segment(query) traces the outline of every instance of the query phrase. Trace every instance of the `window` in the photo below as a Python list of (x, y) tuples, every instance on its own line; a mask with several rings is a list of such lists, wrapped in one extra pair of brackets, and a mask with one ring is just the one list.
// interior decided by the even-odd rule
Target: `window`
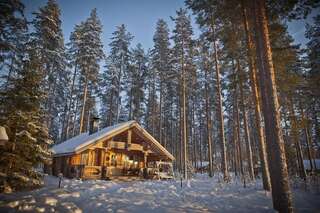
[(88, 152), (85, 152), (81, 154), (81, 163), (79, 164), (84, 165), (88, 165)]

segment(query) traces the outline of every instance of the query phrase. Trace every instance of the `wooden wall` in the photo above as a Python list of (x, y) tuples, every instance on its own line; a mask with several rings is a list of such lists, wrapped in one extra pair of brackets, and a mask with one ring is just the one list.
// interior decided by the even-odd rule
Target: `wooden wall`
[(81, 154), (74, 154), (76, 155), (72, 155), (70, 158), (70, 165), (81, 165)]

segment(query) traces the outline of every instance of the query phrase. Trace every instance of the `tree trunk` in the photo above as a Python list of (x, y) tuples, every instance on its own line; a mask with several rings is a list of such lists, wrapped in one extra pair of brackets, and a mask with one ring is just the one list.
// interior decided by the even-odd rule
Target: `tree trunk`
[(305, 116), (303, 108), (301, 102), (300, 103), (301, 119), (302, 124), (304, 132), (307, 148), (308, 157), (310, 165), (310, 169), (312, 173), (314, 171), (314, 167), (312, 159), (311, 142), (308, 127), (308, 121)]
[(75, 126), (76, 128), (77, 114), (79, 106), (79, 98), (77, 98), (76, 101), (74, 112), (74, 114), (72, 126), (72, 136), (75, 136), (76, 132), (76, 130)]
[(243, 76), (244, 74), (242, 70), (241, 71), (241, 66), (238, 58), (237, 60), (238, 74), (239, 80), (240, 98), (241, 108), (244, 124), (243, 122), (244, 127), (246, 150), (247, 159), (248, 165), (248, 169), (249, 175), (251, 180), (254, 180), (254, 170), (252, 154), (251, 142), (249, 133), (248, 120), (247, 113), (245, 105), (244, 95), (243, 86)]
[(181, 176), (183, 173), (184, 164), (183, 159), (183, 126), (182, 128), (183, 124), (182, 110), (183, 112), (182, 106), (182, 102), (181, 98), (182, 94), (182, 86), (181, 81), (182, 83), (181, 77), (180, 75), (180, 81), (179, 92), (180, 90), (179, 97), (179, 101), (178, 99), (179, 105), (177, 105), (179, 108), (179, 139), (180, 143), (179, 154)]
[(234, 168), (235, 176), (238, 176), (239, 166), (239, 157), (238, 148), (237, 131), (237, 120), (236, 106), (237, 98), (236, 100), (237, 95), (236, 94), (237, 90), (235, 88), (234, 93), (234, 98), (233, 115), (233, 125), (232, 123), (233, 128), (232, 137), (234, 153)]
[[(211, 125), (211, 115), (209, 105), (209, 97), (208, 93), (209, 91), (208, 84), (207, 79), (208, 81), (207, 75), (207, 71), (205, 68), (205, 101), (206, 119), (207, 134), (208, 150), (209, 169), (208, 167), (209, 178), (213, 176), (213, 172), (212, 151), (212, 145), (211, 138), (212, 140), (211, 130), (212, 132)], [(202, 166), (202, 155), (201, 157), (201, 168)]]
[(162, 120), (162, 101), (163, 97), (162, 82), (160, 82), (160, 92), (159, 96), (160, 94), (159, 107), (159, 140), (160, 144), (164, 145), (163, 144), (162, 139), (162, 125), (163, 127)]
[(218, 57), (216, 40), (215, 36), (215, 27), (213, 23), (212, 26), (212, 30), (214, 38), (213, 42), (214, 54), (215, 68), (216, 74), (216, 78), (217, 84), (216, 82), (217, 88), (218, 107), (219, 127), (219, 135), (221, 146), (222, 166), (222, 170), (224, 178), (224, 181), (228, 181), (229, 177), (228, 170), (227, 162), (226, 149), (225, 141), (224, 124), (224, 120), (222, 104), (221, 88), (220, 77), (220, 68), (218, 62)]
[(63, 140), (67, 139), (69, 135), (70, 123), (71, 106), (73, 105), (73, 96), (74, 88), (77, 72), (77, 64), (75, 64), (75, 66), (72, 79), (72, 84), (71, 86), (69, 99), (67, 105), (67, 110), (66, 127), (62, 129), (63, 136)]
[(112, 90), (111, 93), (109, 106), (109, 110), (108, 114), (109, 114), (107, 117), (107, 126), (112, 126), (113, 122), (113, 118), (114, 120), (113, 115), (114, 113), (113, 108), (114, 92), (114, 90)]
[(121, 90), (120, 92), (121, 88), (121, 84), (122, 72), (125, 72), (123, 71), (124, 57), (122, 53), (121, 58), (121, 62), (120, 69), (118, 75), (118, 82), (117, 89), (116, 100), (117, 98), (116, 105), (116, 125), (119, 121), (120, 113), (121, 105), (120, 107), (121, 103), (121, 95), (120, 97)]
[(80, 126), (79, 128), (80, 134), (83, 133), (84, 129), (84, 118), (86, 103), (87, 99), (88, 85), (88, 79), (86, 75), (85, 80), (84, 90), (83, 95), (84, 93), (83, 98), (83, 102), (81, 114), (80, 119)]
[(266, 150), (266, 146), (265, 144), (263, 128), (261, 124), (262, 120), (260, 104), (259, 90), (257, 82), (257, 72), (253, 56), (253, 52), (254, 48), (252, 39), (251, 34), (249, 29), (249, 25), (245, 8), (243, 0), (242, 0), (243, 20), (245, 30), (247, 49), (247, 54), (249, 67), (250, 77), (251, 89), (253, 96), (254, 105), (255, 111), (255, 127), (257, 130), (258, 136), (257, 134), (259, 146), (259, 155), (261, 164), (263, 181), (263, 188), (269, 192), (271, 188), (270, 175), (268, 165)]
[(235, 107), (236, 117), (237, 129), (237, 133), (238, 149), (240, 165), (240, 169), (241, 175), (243, 179), (244, 183), (244, 187), (246, 187), (246, 178), (244, 172), (243, 162), (242, 153), (241, 143), (241, 139), (240, 128), (241, 130), (240, 121), (239, 110), (237, 98), (235, 98)]
[[(128, 96), (129, 102), (128, 100), (129, 104), (129, 116), (128, 114), (129, 120), (132, 120), (134, 116), (133, 113), (134, 115), (133, 102), (133, 96), (132, 92), (133, 94), (132, 88), (128, 89), (130, 90), (129, 93), (129, 98)], [(132, 79), (131, 80), (132, 82)]]
[(61, 126), (60, 140), (59, 140), (60, 142), (64, 141), (66, 137), (65, 138), (66, 134), (65, 135), (66, 131), (65, 131), (67, 126), (68, 126), (67, 122), (66, 118), (67, 120), (67, 114), (69, 113), (68, 110), (68, 105), (66, 102), (63, 110), (63, 116), (61, 125), (62, 127)]
[(182, 56), (182, 90), (183, 94), (182, 101), (182, 108), (183, 126), (183, 152), (184, 170), (184, 178), (186, 179), (188, 178), (187, 173), (188, 172), (187, 169), (187, 131), (186, 114), (186, 81), (185, 77), (184, 60)]
[(265, 130), (269, 162), (269, 168), (271, 177), (272, 195), (274, 209), (280, 212), (293, 212), (293, 208), (291, 194), (289, 186), (288, 174), (284, 147), (283, 136), (281, 131), (279, 107), (275, 78), (275, 74), (273, 64), (271, 47), (269, 37), (269, 33), (267, 17), (265, 9), (266, 8), (264, 0), (253, 0), (256, 38), (256, 42), (259, 70), (260, 71), (259, 76), (262, 96), (263, 110), (265, 125)]
[(199, 153), (199, 158), (200, 162), (201, 174), (202, 172), (203, 159), (202, 152), (203, 152), (202, 147), (202, 131), (203, 127), (202, 129), (203, 123), (201, 117), (202, 116), (198, 116), (200, 117), (200, 122), (199, 137), (199, 149), (198, 147)]
[(311, 144), (310, 139), (309, 131), (307, 126), (304, 127), (304, 132), (306, 141), (308, 156), (308, 158), (309, 160), (311, 173), (313, 173), (313, 172), (315, 168), (314, 169), (315, 165), (314, 167), (313, 162), (312, 160), (314, 160), (312, 156)]
[(196, 117), (195, 119), (195, 98), (193, 95), (192, 108), (192, 114), (191, 112), (192, 120), (191, 124), (192, 132), (191, 130), (192, 135), (191, 138), (192, 138), (193, 154), (193, 158), (194, 168), (197, 168), (197, 157), (196, 153), (197, 155), (196, 144), (196, 136), (195, 125), (196, 127), (195, 121)]
[[(54, 105), (55, 99), (54, 101), (55, 97), (56, 90), (57, 84), (57, 78), (56, 78), (53, 83), (53, 88), (50, 90), (49, 90), (48, 94), (49, 94), (48, 98), (49, 106), (48, 112), (50, 119), (49, 123), (47, 127), (49, 129), (49, 133), (50, 132), (52, 124), (55, 118), (56, 117), (52, 116), (52, 111), (55, 104)], [(50, 97), (50, 93), (49, 95), (50, 91), (51, 91), (51, 95)]]
[(314, 142), (318, 147), (319, 149), (320, 147), (320, 146), (317, 141), (319, 141), (320, 139), (320, 131), (318, 119), (318, 115), (316, 114), (318, 114), (316, 110), (316, 102), (314, 102), (313, 107), (313, 114), (314, 126), (315, 138)]
[(305, 180), (306, 178), (306, 173), (303, 162), (303, 155), (301, 145), (299, 140), (299, 136), (298, 127), (296, 116), (294, 111), (294, 107), (292, 102), (291, 100), (289, 104), (290, 110), (291, 126), (291, 130), (292, 138), (294, 141), (297, 153), (297, 158), (299, 166), (299, 174), (301, 178)]
[(155, 135), (156, 129), (155, 130), (156, 126), (156, 110), (157, 112), (156, 107), (156, 92), (155, 83), (155, 79), (152, 79), (152, 100), (151, 98), (152, 102), (151, 106), (152, 108), (152, 113), (151, 118), (152, 118), (151, 122), (152, 120), (152, 131), (153, 135)]

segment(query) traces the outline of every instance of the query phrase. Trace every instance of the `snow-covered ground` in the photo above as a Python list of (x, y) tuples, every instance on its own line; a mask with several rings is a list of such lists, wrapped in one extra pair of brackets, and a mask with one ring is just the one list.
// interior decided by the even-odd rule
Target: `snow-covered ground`
[[(46, 186), (40, 189), (29, 192), (22, 192), (10, 194), (0, 194), (0, 212), (15, 212), (20, 210), (34, 212), (274, 212), (272, 209), (272, 203), (270, 194), (262, 190), (261, 182), (252, 183), (246, 188), (238, 181), (233, 181), (227, 184), (219, 181), (219, 177), (209, 179), (206, 174), (198, 175), (187, 183), (183, 182), (183, 187), (180, 186), (180, 181), (147, 181), (125, 182), (115, 182), (98, 180), (94, 181), (63, 180), (62, 188), (57, 188), (58, 182), (57, 178), (50, 176), (45, 177)], [(295, 184), (293, 189), (294, 201), (296, 212), (320, 212), (320, 196), (319, 185), (313, 189), (307, 188), (307, 190), (299, 184)]]

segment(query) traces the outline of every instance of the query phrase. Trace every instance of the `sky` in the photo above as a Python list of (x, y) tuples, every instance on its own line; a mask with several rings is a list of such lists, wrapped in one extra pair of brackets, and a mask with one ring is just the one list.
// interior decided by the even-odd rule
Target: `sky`
[[(61, 10), (62, 28), (65, 40), (67, 43), (70, 34), (73, 30), (74, 26), (87, 18), (93, 8), (97, 8), (98, 15), (103, 25), (103, 31), (102, 40), (104, 44), (104, 49), (107, 53), (109, 51), (108, 44), (110, 43), (110, 39), (117, 26), (121, 24), (125, 24), (128, 30), (134, 37), (132, 44), (132, 47), (139, 43), (141, 43), (145, 49), (152, 48), (153, 44), (153, 37), (157, 20), (161, 18), (167, 22), (171, 31), (173, 30), (174, 24), (169, 17), (171, 16), (175, 17), (175, 11), (184, 6), (184, 0), (57, 0)], [(305, 27), (305, 21), (297, 21), (293, 23), (289, 23), (289, 32), (294, 38), (296, 43), (300, 43), (305, 44), (307, 40), (304, 36)], [(44, 6), (47, 1), (45, 0), (22, 0), (26, 7), (25, 14), (30, 21), (32, 18), (32, 12), (37, 11), (39, 7)], [(198, 36), (200, 32), (193, 18), (192, 21), (195, 37)], [(311, 18), (307, 19), (310, 23)]]
[(295, 39), (295, 43), (297, 44), (301, 44), (303, 48), (305, 45), (308, 41), (308, 40), (305, 36), (305, 32), (306, 28), (305, 27), (307, 23), (310, 24), (314, 23), (313, 22), (313, 17), (320, 13), (320, 8), (316, 8), (318, 9), (313, 10), (309, 16), (304, 20), (299, 20), (289, 23), (288, 24), (288, 29), (291, 36)]
[[(103, 32), (102, 39), (105, 46), (104, 50), (108, 50), (107, 46), (110, 42), (110, 38), (118, 25), (125, 24), (127, 29), (134, 37), (132, 44), (135, 45), (140, 42), (145, 49), (152, 48), (153, 44), (153, 37), (157, 20), (161, 18), (165, 20), (169, 24), (169, 28), (173, 29), (173, 23), (170, 18), (170, 16), (175, 16), (175, 11), (181, 7), (184, 7), (184, 0), (57, 0), (61, 10), (62, 27), (65, 40), (69, 39), (70, 34), (73, 30), (74, 26), (89, 17), (90, 13), (93, 8), (97, 8), (98, 15), (103, 25)], [(22, 0), (26, 7), (26, 11), (25, 13), (28, 19), (32, 18), (31, 13), (46, 4), (46, 0)], [(197, 27), (195, 23), (193, 27)]]

